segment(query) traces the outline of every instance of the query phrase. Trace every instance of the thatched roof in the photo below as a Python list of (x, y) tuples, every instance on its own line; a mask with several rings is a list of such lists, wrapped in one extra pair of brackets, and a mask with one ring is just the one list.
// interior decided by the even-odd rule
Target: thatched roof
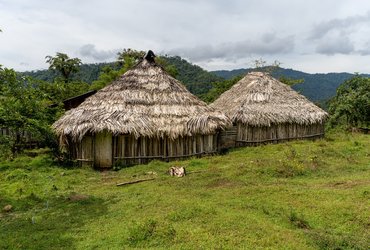
[(222, 111), (234, 122), (239, 122), (254, 126), (270, 126), (271, 124), (290, 123), (306, 124), (323, 123), (327, 117), (327, 113), (299, 94), (290, 87), (282, 83), (265, 73), (257, 72), (253, 72), (248, 74), (237, 83), (230, 89), (222, 94), (211, 106)]
[(108, 131), (114, 134), (131, 134), (137, 137), (141, 136), (156, 137), (168, 137), (172, 139), (182, 136), (190, 136), (196, 134), (210, 134), (229, 125), (230, 121), (224, 114), (208, 106), (202, 101), (189, 92), (180, 82), (166, 73), (163, 68), (156, 64), (153, 58), (147, 57), (132, 69), (128, 71), (115, 81), (88, 98), (76, 108), (67, 111), (64, 116), (53, 124), (53, 128), (60, 137), (70, 136), (75, 140), (80, 140), (87, 133), (94, 133)]

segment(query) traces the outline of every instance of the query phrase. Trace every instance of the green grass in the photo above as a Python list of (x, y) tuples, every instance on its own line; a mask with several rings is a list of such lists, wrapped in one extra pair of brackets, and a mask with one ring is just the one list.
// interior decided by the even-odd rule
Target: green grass
[[(370, 135), (333, 133), (323, 140), (311, 141), (298, 141), (274, 145), (236, 149), (225, 155), (167, 163), (155, 161), (149, 164), (126, 168), (116, 172), (112, 171), (98, 172), (88, 168), (64, 168), (56, 166), (47, 154), (42, 154), (33, 158), (29, 156), (18, 157), (13, 162), (0, 162), (0, 210), (9, 203), (14, 207), (11, 212), (0, 212), (0, 249), (125, 249), (129, 248), (194, 249), (370, 249)], [(172, 165), (185, 166), (189, 174), (183, 178), (170, 177), (165, 173)], [(116, 183), (154, 176), (151, 172), (157, 173), (155, 180), (116, 188)]]

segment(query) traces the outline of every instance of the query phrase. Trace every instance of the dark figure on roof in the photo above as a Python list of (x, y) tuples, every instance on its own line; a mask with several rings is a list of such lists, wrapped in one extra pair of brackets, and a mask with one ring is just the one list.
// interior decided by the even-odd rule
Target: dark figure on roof
[(145, 59), (150, 62), (155, 62), (154, 59), (156, 57), (153, 51), (149, 50), (144, 57), (144, 59)]

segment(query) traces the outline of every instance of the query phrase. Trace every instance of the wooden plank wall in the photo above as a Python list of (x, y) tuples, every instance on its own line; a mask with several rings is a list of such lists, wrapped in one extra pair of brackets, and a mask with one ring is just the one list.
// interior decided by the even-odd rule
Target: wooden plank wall
[(237, 126), (236, 146), (251, 145), (257, 145), (263, 143), (275, 143), (281, 141), (296, 139), (314, 138), (323, 137), (324, 135), (324, 124), (301, 125), (299, 124), (284, 124), (272, 125), (269, 127), (265, 126), (261, 127), (257, 127), (244, 125), (239, 123)]
[[(113, 143), (112, 134), (107, 132), (102, 132), (104, 133), (97, 133), (94, 137), (95, 144), (94, 155), (94, 166), (98, 167), (99, 168), (108, 168), (112, 166), (113, 160), (113, 153), (112, 155)], [(86, 147), (83, 148), (86, 149)]]
[[(105, 154), (110, 150), (112, 155), (113, 163), (125, 166), (128, 165), (143, 164), (155, 159), (169, 161), (183, 159), (194, 156), (199, 156), (203, 154), (212, 154), (217, 152), (217, 135), (198, 135), (191, 137), (183, 137), (173, 140), (166, 138), (156, 138), (142, 137), (136, 138), (131, 135), (120, 135), (112, 137), (112, 146), (104, 149)], [(76, 155), (79, 162), (97, 166), (98, 165), (97, 157), (101, 157), (102, 152), (101, 143), (102, 145), (101, 138), (96, 136), (85, 136), (82, 141), (78, 144)]]
[(232, 148), (236, 146), (237, 130), (238, 128), (235, 124), (234, 126), (229, 128), (225, 130), (220, 132), (219, 137), (219, 142), (220, 148), (226, 149), (228, 148)]
[(137, 139), (130, 135), (119, 135), (114, 138), (115, 141), (114, 158), (117, 164), (126, 165), (130, 165), (146, 163), (154, 159), (169, 161), (183, 159), (193, 156), (198, 156), (198, 155), (215, 153), (217, 150), (217, 135), (199, 135), (192, 137), (183, 137), (173, 140), (168, 138), (160, 139), (156, 138), (140, 137)]
[(85, 166), (93, 166), (94, 158), (94, 147), (95, 141), (93, 136), (92, 135), (88, 135), (84, 137), (81, 142), (78, 146), (77, 149), (77, 159), (80, 163), (80, 165)]

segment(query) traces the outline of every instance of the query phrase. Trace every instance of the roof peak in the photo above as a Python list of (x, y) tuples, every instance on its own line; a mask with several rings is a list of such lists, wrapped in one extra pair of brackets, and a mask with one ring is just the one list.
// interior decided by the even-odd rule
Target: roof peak
[(259, 77), (265, 76), (269, 76), (271, 75), (265, 72), (255, 71), (251, 71), (253, 72), (249, 72), (248, 75), (261, 76)]
[(147, 50), (149, 51), (145, 54), (144, 59), (148, 61), (149, 62), (155, 62), (155, 60), (154, 60), (156, 56), (152, 50)]

